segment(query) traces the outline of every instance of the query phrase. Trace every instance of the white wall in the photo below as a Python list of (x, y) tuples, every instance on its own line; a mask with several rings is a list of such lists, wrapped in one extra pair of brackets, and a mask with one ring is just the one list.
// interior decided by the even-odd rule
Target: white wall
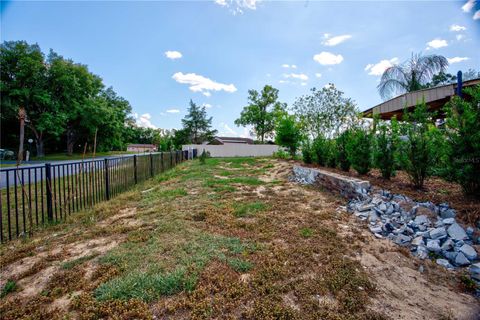
[(238, 144), (225, 144), (223, 145), (183, 145), (181, 150), (198, 149), (197, 154), (199, 157), (204, 150), (210, 153), (211, 157), (253, 157), (272, 156), (274, 152), (278, 152), (279, 146), (275, 145), (260, 145)]

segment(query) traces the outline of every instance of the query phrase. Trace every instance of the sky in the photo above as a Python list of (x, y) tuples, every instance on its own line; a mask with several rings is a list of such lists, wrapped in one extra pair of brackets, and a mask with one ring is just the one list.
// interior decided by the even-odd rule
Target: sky
[(191, 98), (196, 104), (207, 106), (207, 111), (220, 135), (237, 136), (249, 136), (249, 129), (236, 127), (233, 123), (248, 102), (248, 89), (261, 90), (267, 83), (279, 89), (279, 101), (292, 105), (296, 98), (309, 92), (312, 87), (320, 88), (331, 82), (356, 102), (361, 111), (382, 102), (376, 88), (384, 68), (408, 59), (412, 53), (441, 54), (450, 60), (448, 72), (455, 73), (459, 70), (480, 69), (480, 1), (291, 1), (217, 0), (213, 1), (1, 1), (1, 41), (24, 40), (30, 43), (38, 43), (46, 54), (51, 49), (63, 56), (88, 66), (90, 71), (98, 75), (121, 96), (130, 102), (139, 125), (166, 129), (179, 128)]

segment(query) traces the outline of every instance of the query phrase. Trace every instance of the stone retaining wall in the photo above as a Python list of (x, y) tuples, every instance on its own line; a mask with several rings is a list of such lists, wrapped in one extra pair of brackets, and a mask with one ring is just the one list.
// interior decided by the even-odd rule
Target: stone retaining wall
[(307, 184), (318, 185), (332, 191), (340, 193), (343, 196), (347, 198), (358, 198), (356, 197), (364, 198), (370, 189), (370, 182), (368, 181), (358, 179), (341, 175), (331, 172), (318, 169), (299, 166), (295, 165), (293, 168), (293, 180), (303, 184)]

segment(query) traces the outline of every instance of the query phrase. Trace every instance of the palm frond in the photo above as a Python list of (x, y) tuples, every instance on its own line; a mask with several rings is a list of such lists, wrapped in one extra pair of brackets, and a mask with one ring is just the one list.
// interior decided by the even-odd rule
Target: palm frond
[(381, 97), (385, 100), (391, 97), (396, 94), (401, 93), (406, 91), (408, 84), (408, 75), (405, 71), (403, 67), (398, 65), (393, 66), (388, 68), (384, 71), (379, 84), (377, 88)]

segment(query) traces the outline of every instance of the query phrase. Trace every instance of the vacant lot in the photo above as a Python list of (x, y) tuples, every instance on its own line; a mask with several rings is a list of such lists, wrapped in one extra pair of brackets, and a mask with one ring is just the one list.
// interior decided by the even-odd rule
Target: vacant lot
[(90, 211), (76, 214), (66, 223), (38, 232), (32, 240), (8, 243), (1, 248), (1, 288), (0, 313), (3, 319), (61, 319), (65, 318), (92, 319), (108, 318), (123, 319), (207, 319), (211, 318), (278, 319), (473, 319), (478, 312), (478, 300), (463, 292), (461, 275), (447, 272), (429, 261), (417, 260), (387, 241), (374, 239), (362, 223), (358, 223), (341, 208), (346, 201), (329, 193), (304, 187), (288, 182), (291, 163), (270, 159), (207, 159), (206, 164), (200, 164), (198, 160), (185, 163)]

